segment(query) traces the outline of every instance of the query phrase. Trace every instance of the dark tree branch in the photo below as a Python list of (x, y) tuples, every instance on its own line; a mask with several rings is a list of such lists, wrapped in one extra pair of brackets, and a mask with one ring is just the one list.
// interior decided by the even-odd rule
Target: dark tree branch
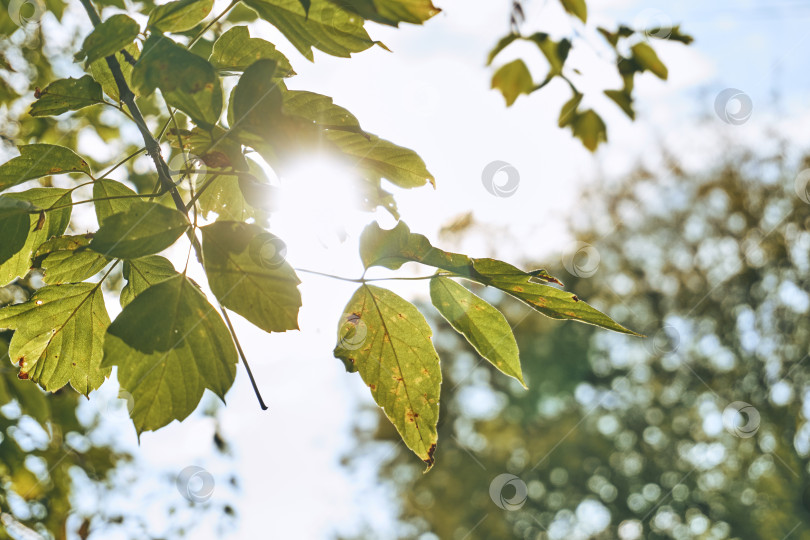
[[(119, 92), (120, 99), (127, 107), (143, 138), (146, 150), (155, 165), (162, 191), (170, 193), (177, 209), (188, 218), (189, 214), (187, 207), (171, 178), (171, 172), (161, 153), (158, 141), (154, 138), (149, 130), (144, 118), (135, 101), (135, 95), (129, 87), (116, 56), (112, 54), (105, 59), (114, 79)], [(252, 374), (245, 355), (242, 349), (230, 320), (224, 307), (220, 304), (220, 308), (248, 373), (252, 385), (260, 406), (263, 410), (267, 409)], [(101, 19), (90, 0), (80, 0), (94, 26), (101, 24)], [(188, 235), (199, 262), (203, 263), (202, 248), (193, 230), (189, 229)], [(133, 62), (131, 55), (125, 54), (125, 59), (129, 62)], [(237, 3), (235, 1), (228, 9)]]

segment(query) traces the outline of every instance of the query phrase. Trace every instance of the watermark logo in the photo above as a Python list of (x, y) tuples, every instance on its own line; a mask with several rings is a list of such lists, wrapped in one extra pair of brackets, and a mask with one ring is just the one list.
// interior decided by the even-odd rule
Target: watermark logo
[(43, 0), (10, 0), (8, 7), (8, 13), (12, 21), (17, 25), (21, 27), (38, 24), (46, 9)]
[(794, 184), (795, 193), (804, 203), (810, 204), (810, 167), (799, 172), (795, 179)]
[(276, 269), (282, 266), (286, 262), (287, 248), (286, 244), (279, 238), (269, 233), (262, 233), (255, 236), (250, 242), (248, 249), (249, 255), (254, 262), (259, 266), (266, 269)]
[(749, 438), (754, 436), (757, 432), (760, 426), (760, 415), (757, 409), (753, 405), (741, 401), (737, 401), (730, 404), (724, 409), (722, 417), (725, 429), (731, 434), (741, 438)]
[(599, 252), (595, 247), (587, 243), (581, 242), (576, 242), (568, 252), (563, 255), (562, 262), (568, 273), (574, 276), (584, 278), (588, 278), (592, 276), (597, 272), (601, 259)]
[(364, 343), (368, 334), (368, 329), (366, 324), (357, 313), (345, 313), (341, 318), (341, 325), (338, 332), (338, 347), (347, 350), (358, 350)]
[(728, 88), (719, 93), (716, 98), (714, 106), (717, 116), (724, 122), (731, 125), (741, 125), (748, 121), (752, 114), (753, 108), (753, 101), (746, 93), (738, 89), (732, 88)]
[(643, 32), (644, 39), (649, 41), (651, 38), (660, 39), (668, 39), (672, 33), (673, 22), (670, 16), (666, 13), (660, 10), (652, 8), (641, 11), (633, 20), (633, 28), (639, 32)]
[(209, 472), (203, 468), (198, 466), (188, 466), (182, 470), (176, 479), (176, 486), (181, 495), (190, 502), (195, 503), (200, 503), (209, 500), (213, 494), (215, 484), (213, 476)]
[[(490, 485), (489, 492), (491, 499), (499, 508), (509, 511), (516, 511), (523, 507), (528, 495), (527, 485), (518, 477), (509, 473), (505, 473), (499, 475), (493, 479)], [(509, 491), (515, 491), (512, 495)], [(508, 492), (507, 487), (510, 487)]]
[(504, 161), (496, 160), (485, 166), (482, 172), (482, 182), (486, 190), (491, 194), (497, 197), (503, 198), (510, 197), (516, 193), (520, 183), (520, 176), (518, 170), (510, 164)]

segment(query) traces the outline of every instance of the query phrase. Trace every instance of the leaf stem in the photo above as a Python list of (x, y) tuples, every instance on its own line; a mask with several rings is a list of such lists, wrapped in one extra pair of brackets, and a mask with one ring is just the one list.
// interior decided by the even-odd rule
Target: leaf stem
[(223, 17), (234, 7), (242, 0), (233, 0), (225, 9), (225, 10), (216, 17), (197, 34), (189, 43), (187, 47), (189, 49), (215, 24)]
[(252, 371), (249, 365), (245, 354), (238, 339), (237, 335), (225, 308), (220, 303), (220, 309), (236, 345), (239, 354), (244, 364), (257, 399), (262, 410), (267, 410), (268, 408), (264, 402), (259, 389), (254, 378)]

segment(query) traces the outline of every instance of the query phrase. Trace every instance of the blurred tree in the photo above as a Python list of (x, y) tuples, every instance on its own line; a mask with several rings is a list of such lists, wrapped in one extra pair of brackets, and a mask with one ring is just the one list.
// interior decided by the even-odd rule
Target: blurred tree
[(396, 537), (429, 539), (554, 538), (810, 538), (809, 468), (810, 442), (810, 379), (808, 375), (810, 247), (807, 158), (798, 159), (779, 135), (769, 134), (775, 150), (741, 150), (727, 144), (722, 164), (698, 172), (686, 170), (670, 155), (660, 169), (639, 168), (630, 178), (585, 193), (572, 228), (579, 240), (556, 275), (572, 277), (566, 285), (604, 306), (613, 305), (612, 316), (633, 322), (649, 336), (642, 341), (526, 316), (521, 305), (499, 303), (515, 328), (529, 390), (492, 372), (438, 316), (437, 346), (444, 349), (446, 388), (441, 404), (440, 464), (430, 476), (395, 456), (403, 451), (385, 421), (366, 440), (362, 449), (386, 456), (379, 477), (397, 491), (400, 516)]

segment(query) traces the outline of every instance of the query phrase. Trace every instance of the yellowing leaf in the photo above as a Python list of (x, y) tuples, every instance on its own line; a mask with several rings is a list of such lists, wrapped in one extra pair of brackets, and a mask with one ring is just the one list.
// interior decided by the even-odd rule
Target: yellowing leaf
[(561, 2), (566, 12), (567, 12), (579, 18), (583, 23), (587, 21), (587, 6), (585, 0), (561, 0)]
[(55, 116), (71, 110), (77, 110), (97, 104), (103, 103), (102, 87), (87, 74), (79, 79), (70, 78), (58, 80), (50, 84), (43, 90), (37, 92), (38, 99), (33, 103), (29, 112), (30, 116)]
[(111, 370), (101, 368), (103, 336), (110, 322), (104, 303), (102, 291), (96, 284), (82, 283), (70, 285), (46, 286), (36, 291), (29, 301), (0, 309), (0, 328), (15, 330), (9, 346), (9, 356), (13, 364), (19, 366), (21, 376), (26, 376), (49, 391), (56, 391), (68, 383), (79, 392), (86, 395), (100, 386)]
[(633, 55), (633, 59), (645, 70), (649, 70), (662, 80), (666, 80), (668, 76), (668, 69), (660, 59), (654, 49), (648, 44), (644, 42), (639, 42), (631, 48)]
[(70, 173), (83, 173), (89, 176), (91, 172), (88, 163), (70, 149), (60, 146), (48, 144), (19, 145), (20, 155), (12, 159), (0, 166), (0, 191), (29, 180), (52, 175)]
[(437, 441), (440, 389), (442, 377), (438, 357), (431, 339), (432, 333), (425, 319), (413, 305), (386, 289), (364, 284), (357, 291), (347, 305), (338, 330), (338, 344), (334, 352), (335, 356), (343, 361), (348, 371), (357, 371), (371, 391), (372, 396), (394, 425), (407, 446), (431, 468)]

